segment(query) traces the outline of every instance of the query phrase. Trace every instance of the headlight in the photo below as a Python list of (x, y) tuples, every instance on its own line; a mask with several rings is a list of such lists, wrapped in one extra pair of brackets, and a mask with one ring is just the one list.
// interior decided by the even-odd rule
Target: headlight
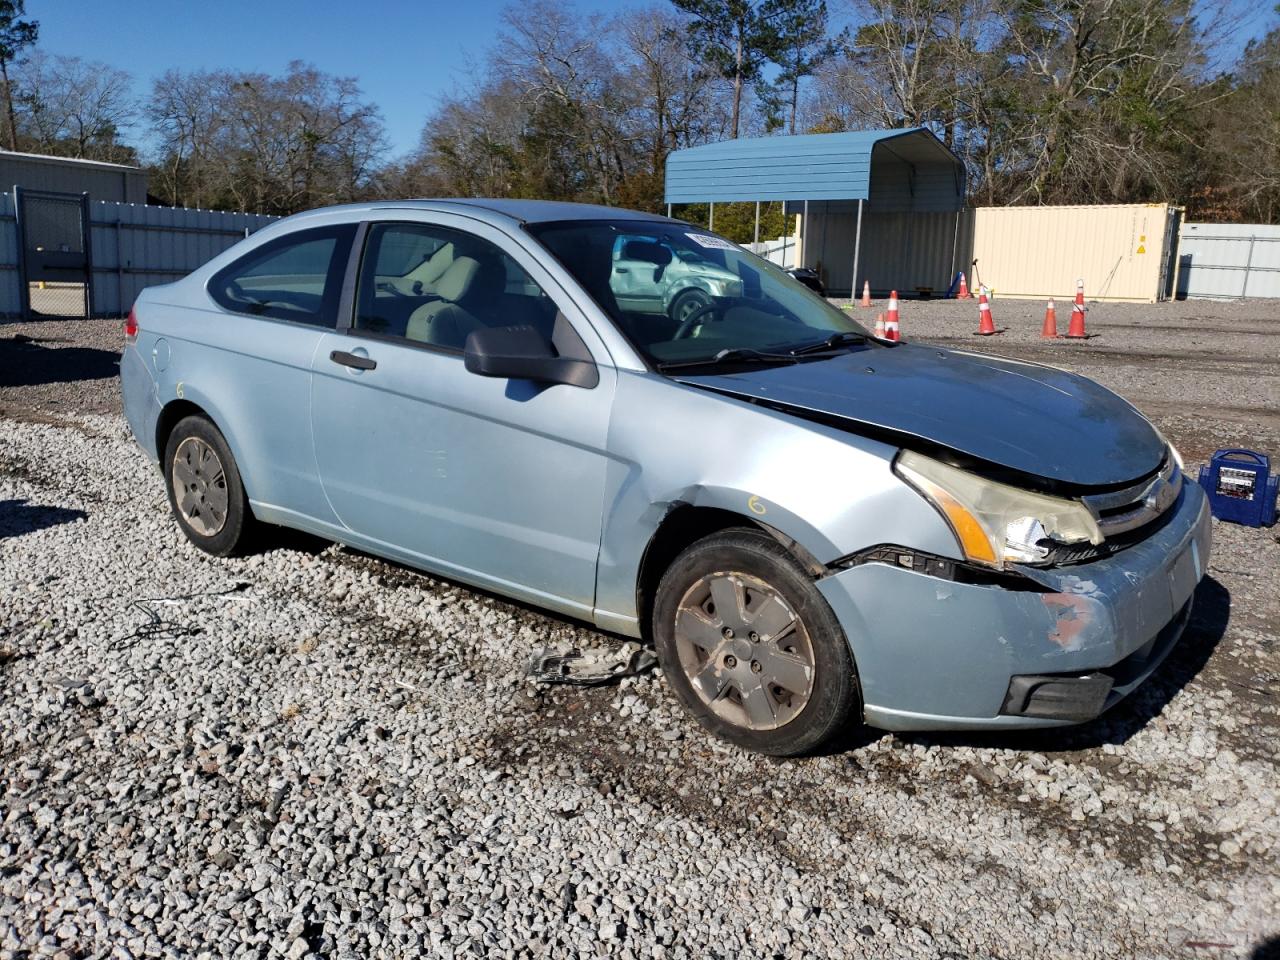
[(720, 279), (708, 279), (707, 282), (711, 295), (717, 297), (735, 297), (741, 295), (741, 282), (736, 280)]
[(1104, 539), (1092, 514), (1080, 501), (1057, 498), (990, 481), (912, 451), (903, 451), (896, 460), (895, 470), (937, 508), (948, 521), (967, 559), (1002, 570), (1009, 563), (1036, 563), (1048, 559), (1053, 543), (1070, 544), (1087, 542), (1097, 545)]

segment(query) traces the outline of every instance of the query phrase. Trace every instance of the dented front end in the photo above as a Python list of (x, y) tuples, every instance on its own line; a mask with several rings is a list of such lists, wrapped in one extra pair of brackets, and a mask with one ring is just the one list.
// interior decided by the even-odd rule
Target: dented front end
[(859, 672), (867, 723), (888, 730), (967, 729), (1050, 726), (1090, 719), (1115, 704), (1144, 681), (1175, 645), (1189, 616), (1192, 595), (1207, 566), (1210, 546), (1209, 509), (1199, 486), (1184, 483), (1175, 502), (1152, 535), (1101, 559), (1054, 568), (1015, 567), (1009, 576), (967, 576), (955, 566), (913, 562), (905, 552), (899, 563), (891, 550), (822, 578), (817, 584), (844, 626)]

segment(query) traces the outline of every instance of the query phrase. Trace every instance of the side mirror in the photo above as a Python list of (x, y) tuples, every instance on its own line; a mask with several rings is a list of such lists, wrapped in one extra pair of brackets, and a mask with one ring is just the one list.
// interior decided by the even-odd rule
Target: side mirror
[(587, 388), (595, 387), (599, 381), (599, 374), (593, 361), (559, 355), (552, 343), (531, 325), (507, 327), (490, 327), (474, 329), (467, 337), (464, 354), (465, 367), (469, 372), (488, 377), (525, 380), (551, 384), (559, 383)]

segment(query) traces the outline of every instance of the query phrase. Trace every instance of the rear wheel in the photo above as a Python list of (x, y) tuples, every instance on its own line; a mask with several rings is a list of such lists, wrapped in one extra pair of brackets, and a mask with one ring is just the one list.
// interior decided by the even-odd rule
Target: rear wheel
[(672, 565), (660, 583), (654, 607), (653, 634), (666, 678), (683, 706), (707, 729), (724, 739), (756, 752), (793, 756), (813, 750), (844, 727), (858, 701), (853, 661), (841, 626), (805, 571), (775, 539), (760, 531), (744, 529), (716, 533), (690, 546)]
[(176, 424), (167, 441), (164, 462), (170, 506), (179, 525), (190, 541), (200, 549), (215, 556), (227, 556), (245, 549), (255, 525), (233, 455), (220, 432), (209, 420), (200, 416), (188, 416)]

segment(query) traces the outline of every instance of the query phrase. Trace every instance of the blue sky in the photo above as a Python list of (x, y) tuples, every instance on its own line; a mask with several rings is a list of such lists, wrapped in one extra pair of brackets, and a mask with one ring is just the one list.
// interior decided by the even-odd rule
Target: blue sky
[[(307, 60), (326, 72), (356, 77), (365, 93), (383, 111), (393, 154), (400, 155), (415, 147), (424, 121), (441, 98), (466, 82), (492, 44), (506, 0), (197, 0), (27, 0), (27, 16), (41, 22), (40, 46), (49, 52), (106, 61), (133, 74), (140, 95), (148, 91), (152, 78), (172, 67), (188, 70), (226, 68), (280, 73), (291, 59)], [(1259, 34), (1277, 23), (1271, 0), (1227, 0), (1239, 19), (1231, 52), (1237, 52), (1249, 36)], [(572, 0), (582, 12), (613, 12), (650, 5), (656, 0)], [(146, 131), (134, 130), (134, 140), (142, 140)], [(843, 6), (838, 0), (830, 0), (833, 9)]]
[[(140, 95), (149, 89), (152, 78), (172, 67), (188, 70), (226, 68), (280, 73), (291, 59), (303, 59), (330, 73), (357, 77), (366, 96), (381, 107), (394, 154), (403, 154), (415, 147), (425, 119), (442, 96), (462, 84), (493, 41), (505, 0), (198, 0), (27, 0), (27, 17), (40, 22), (40, 46), (48, 52), (105, 61), (134, 75)], [(578, 10), (606, 12), (644, 5), (641, 0), (574, 0)]]

